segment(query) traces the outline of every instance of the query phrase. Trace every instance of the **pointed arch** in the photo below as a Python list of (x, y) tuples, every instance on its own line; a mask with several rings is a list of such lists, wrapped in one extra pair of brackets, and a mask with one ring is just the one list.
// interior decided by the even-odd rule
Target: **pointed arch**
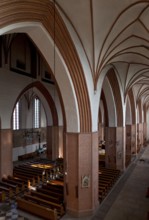
[[(102, 89), (101, 95), (101, 99), (103, 103), (104, 111), (104, 124), (107, 128), (109, 124), (109, 119), (107, 105), (105, 95), (103, 90)], [(99, 106), (100, 106), (100, 105), (99, 104)], [(100, 109), (100, 108), (99, 107), (99, 109)]]
[(123, 109), (121, 96), (120, 89), (117, 77), (116, 76), (115, 72), (113, 68), (111, 68), (107, 73), (107, 77), (109, 81), (113, 92), (115, 103), (116, 110), (117, 116), (117, 125), (118, 127), (122, 127), (123, 125)]
[(133, 91), (131, 88), (128, 92), (129, 100), (130, 100), (131, 110), (132, 120), (132, 124), (136, 124), (136, 106), (134, 96)]
[(143, 118), (142, 117), (142, 104), (140, 99), (137, 104), (137, 108), (138, 120), (137, 122), (140, 123), (142, 123)]
[(146, 123), (147, 121), (147, 106), (148, 105), (144, 104), (143, 109), (143, 122)]
[(131, 125), (132, 123), (132, 113), (130, 100), (129, 96), (127, 96), (126, 101), (126, 113), (125, 111), (126, 115), (125, 114), (126, 121), (126, 125)]
[(117, 125), (117, 121), (116, 110), (114, 96), (112, 89), (112, 88), (109, 81), (107, 77), (105, 77), (103, 84), (103, 89), (102, 87), (103, 93), (104, 95), (102, 97), (104, 101), (105, 106), (107, 106), (107, 116), (106, 114), (107, 120), (107, 124), (105, 124), (109, 127), (116, 127)]

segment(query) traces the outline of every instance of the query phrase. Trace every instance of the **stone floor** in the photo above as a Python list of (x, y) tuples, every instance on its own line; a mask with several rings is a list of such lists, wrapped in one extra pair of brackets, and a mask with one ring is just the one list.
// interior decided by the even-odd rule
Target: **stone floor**
[[(148, 220), (147, 216), (149, 209), (149, 198), (146, 197), (148, 186), (149, 188), (149, 146), (141, 150), (139, 155), (136, 156), (129, 167), (127, 169), (124, 175), (121, 176), (121, 177), (115, 186), (104, 200), (97, 210), (94, 215), (82, 218), (73, 218), (68, 215), (63, 216), (60, 220)], [(42, 220), (42, 219), (29, 214), (20, 210), (13, 209), (13, 208), (6, 213), (7, 217), (3, 219), (20, 220)]]

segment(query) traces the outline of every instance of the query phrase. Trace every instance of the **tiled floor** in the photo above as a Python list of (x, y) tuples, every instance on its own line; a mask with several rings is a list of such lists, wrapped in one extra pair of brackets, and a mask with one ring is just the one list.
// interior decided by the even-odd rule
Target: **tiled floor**
[[(67, 215), (63, 216), (62, 220), (119, 220), (147, 220), (147, 214), (149, 210), (149, 198), (146, 197), (147, 189), (149, 186), (149, 146), (144, 148), (140, 154), (135, 159), (126, 171), (125, 174), (121, 177), (116, 185), (105, 200), (101, 204), (94, 215), (82, 218), (74, 218)], [(36, 217), (29, 214), (20, 210), (16, 210), (15, 207), (11, 207), (11, 211), (7, 212), (5, 220), (41, 220), (41, 218)], [(0, 219), (1, 220), (1, 216)]]
[(0, 203), (0, 220), (28, 220), (28, 219), (20, 215), (17, 209), (17, 204), (13, 201), (6, 203)]

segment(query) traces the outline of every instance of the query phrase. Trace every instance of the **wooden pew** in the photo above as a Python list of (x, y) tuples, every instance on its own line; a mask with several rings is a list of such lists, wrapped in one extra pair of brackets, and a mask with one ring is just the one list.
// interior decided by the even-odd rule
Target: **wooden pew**
[(18, 186), (20, 189), (20, 191), (24, 191), (25, 190), (25, 186), (24, 183), (17, 182), (17, 181), (6, 178), (2, 178), (2, 181), (5, 182), (16, 185), (18, 185)]
[(5, 187), (9, 189), (12, 189), (14, 193), (14, 194), (18, 194), (19, 192), (19, 190), (18, 185), (14, 184), (16, 185), (12, 184), (6, 182), (0, 181), (0, 186)]
[(120, 170), (110, 168), (100, 167), (99, 172), (99, 199), (101, 202), (108, 193), (119, 177), (120, 175)]
[(1, 201), (0, 202), (5, 202), (6, 198), (6, 192), (4, 190), (0, 190), (1, 197)]
[[(25, 165), (21, 165), (19, 166), (14, 168), (14, 173), (16, 169), (17, 170), (20, 170), (27, 171), (27, 173), (30, 173), (37, 176), (37, 175), (41, 178), (42, 178), (43, 183), (45, 181), (43, 180), (48, 180), (50, 176), (51, 168), (47, 169), (35, 167), (31, 167), (31, 164), (26, 164), (28, 165), (23, 164)], [(45, 175), (43, 175), (43, 171), (45, 171)]]
[(98, 195), (99, 201), (102, 201), (105, 197), (105, 192), (104, 191), (99, 189), (98, 191)]
[[(30, 165), (32, 165), (32, 163), (22, 164), (21, 165), (17, 166), (18, 168), (22, 168), (23, 169), (29, 170), (29, 169), (38, 172), (38, 173), (42, 173), (43, 172), (43, 168), (35, 167)], [(15, 167), (16, 168), (16, 167)]]
[(37, 179), (37, 175), (38, 176), (36, 172), (32, 172), (27, 170), (24, 170), (20, 168), (17, 168), (13, 170), (13, 174), (21, 174), (19, 175), (23, 174), (23, 175), (31, 178), (36, 177)]
[(113, 176), (105, 175), (99, 177), (99, 184), (100, 182), (100, 181), (104, 181), (108, 183), (110, 187), (111, 186), (115, 183), (115, 180)]
[(5, 192), (6, 197), (11, 198), (15, 195), (14, 194), (11, 188), (7, 188), (7, 187), (0, 186), (0, 190), (1, 192)]
[(103, 181), (99, 181), (99, 186), (103, 187), (107, 190), (110, 188), (108, 183)]
[[(53, 170), (54, 166), (53, 162), (52, 162), (48, 160), (48, 161), (44, 159), (42, 163), (42, 160), (38, 160), (36, 163), (36, 161), (32, 162), (27, 162), (22, 165), (22, 164), (17, 166), (14, 168), (14, 172), (18, 172), (16, 171), (20, 170), (22, 171), (23, 169), (23, 172), (32, 173), (33, 175), (36, 174), (36, 176), (38, 172), (39, 176), (42, 176), (42, 182), (44, 182), (44, 181), (49, 179), (49, 178), (54, 172)], [(45, 170), (43, 165), (43, 169), (42, 167), (36, 167), (31, 165), (33, 165), (37, 164), (35, 163), (40, 164), (46, 165), (44, 166), (49, 165), (51, 166), (49, 168), (45, 168)], [(41, 175), (43, 174), (43, 171), (45, 171), (45, 175)]]
[(63, 193), (56, 191), (52, 189), (48, 186), (44, 184), (42, 185), (42, 189), (46, 190), (47, 194), (48, 192), (49, 194), (59, 198), (63, 200)]
[(14, 168), (14, 172), (18, 170), (18, 171), (22, 170), (21, 171), (30, 173), (37, 176), (37, 175), (42, 176), (42, 174), (43, 170), (40, 170), (40, 171), (28, 166), (19, 166)]
[(102, 173), (106, 173), (114, 175), (118, 177), (120, 176), (120, 170), (116, 169), (108, 168), (102, 167), (98, 170)]
[(26, 188), (28, 184), (28, 179), (22, 179), (18, 177), (14, 176), (7, 175), (9, 176), (7, 177), (8, 179), (16, 182), (16, 183), (23, 184), (25, 187)]
[(48, 208), (32, 202), (30, 201), (28, 201), (22, 198), (17, 198), (17, 202), (18, 208), (28, 212), (32, 214), (36, 215), (42, 218), (49, 220), (57, 220), (57, 213), (55, 209), (53, 210)]
[(15, 176), (13, 177), (17, 177), (25, 181), (29, 182), (30, 180), (31, 185), (33, 185), (34, 187), (35, 183), (35, 178), (32, 177), (32, 176), (19, 172), (20, 173), (16, 173), (12, 174)]
[(49, 187), (48, 188), (56, 192), (63, 194), (64, 190), (64, 187), (60, 185), (52, 184), (49, 182), (48, 182), (45, 184)]
[(37, 192), (41, 192), (40, 193), (48, 195), (54, 197), (58, 198), (61, 203), (63, 202), (63, 195), (55, 193), (54, 191), (51, 191), (45, 188), (37, 188)]
[(45, 200), (53, 202), (59, 204), (63, 203), (62, 202), (58, 197), (56, 197), (49, 195), (45, 194), (41, 192), (31, 190), (30, 193), (32, 195), (40, 198)]
[[(13, 171), (13, 175), (16, 176), (17, 175), (18, 177), (18, 175), (22, 176), (22, 175), (28, 178), (32, 178), (32, 182), (31, 180), (33, 186), (34, 185), (37, 183), (38, 185), (40, 182), (40, 178), (41, 174), (40, 176), (38, 175), (34, 172), (29, 171), (25, 170), (23, 170), (19, 168), (20, 169), (16, 169)], [(34, 180), (34, 184), (33, 182)]]
[(38, 197), (27, 194), (26, 195), (25, 193), (23, 198), (26, 200), (28, 200), (34, 202), (43, 206), (45, 206), (50, 208), (54, 210), (55, 209), (56, 209), (59, 216), (63, 216), (65, 212), (64, 213), (64, 209), (63, 204), (59, 204), (49, 201), (42, 199)]

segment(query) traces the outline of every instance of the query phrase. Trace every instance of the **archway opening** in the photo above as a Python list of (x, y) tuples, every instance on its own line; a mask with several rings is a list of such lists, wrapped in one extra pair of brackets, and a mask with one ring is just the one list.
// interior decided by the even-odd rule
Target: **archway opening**
[[(120, 133), (122, 131), (123, 119), (122, 104), (119, 85), (116, 76), (113, 69), (110, 69), (104, 79), (102, 89), (100, 100), (99, 110), (98, 123), (98, 129), (99, 146), (99, 200), (102, 201), (102, 196), (100, 196), (100, 194), (104, 193), (105, 180), (107, 177), (105, 176), (112, 176), (108, 178), (112, 178), (116, 181), (120, 175), (120, 170), (123, 169), (123, 150), (121, 142), (122, 142), (122, 133)], [(103, 197), (105, 197), (108, 193), (108, 189)], [(110, 189), (111, 189), (113, 185), (111, 182), (111, 186)], [(110, 184), (110, 179), (109, 182)]]

